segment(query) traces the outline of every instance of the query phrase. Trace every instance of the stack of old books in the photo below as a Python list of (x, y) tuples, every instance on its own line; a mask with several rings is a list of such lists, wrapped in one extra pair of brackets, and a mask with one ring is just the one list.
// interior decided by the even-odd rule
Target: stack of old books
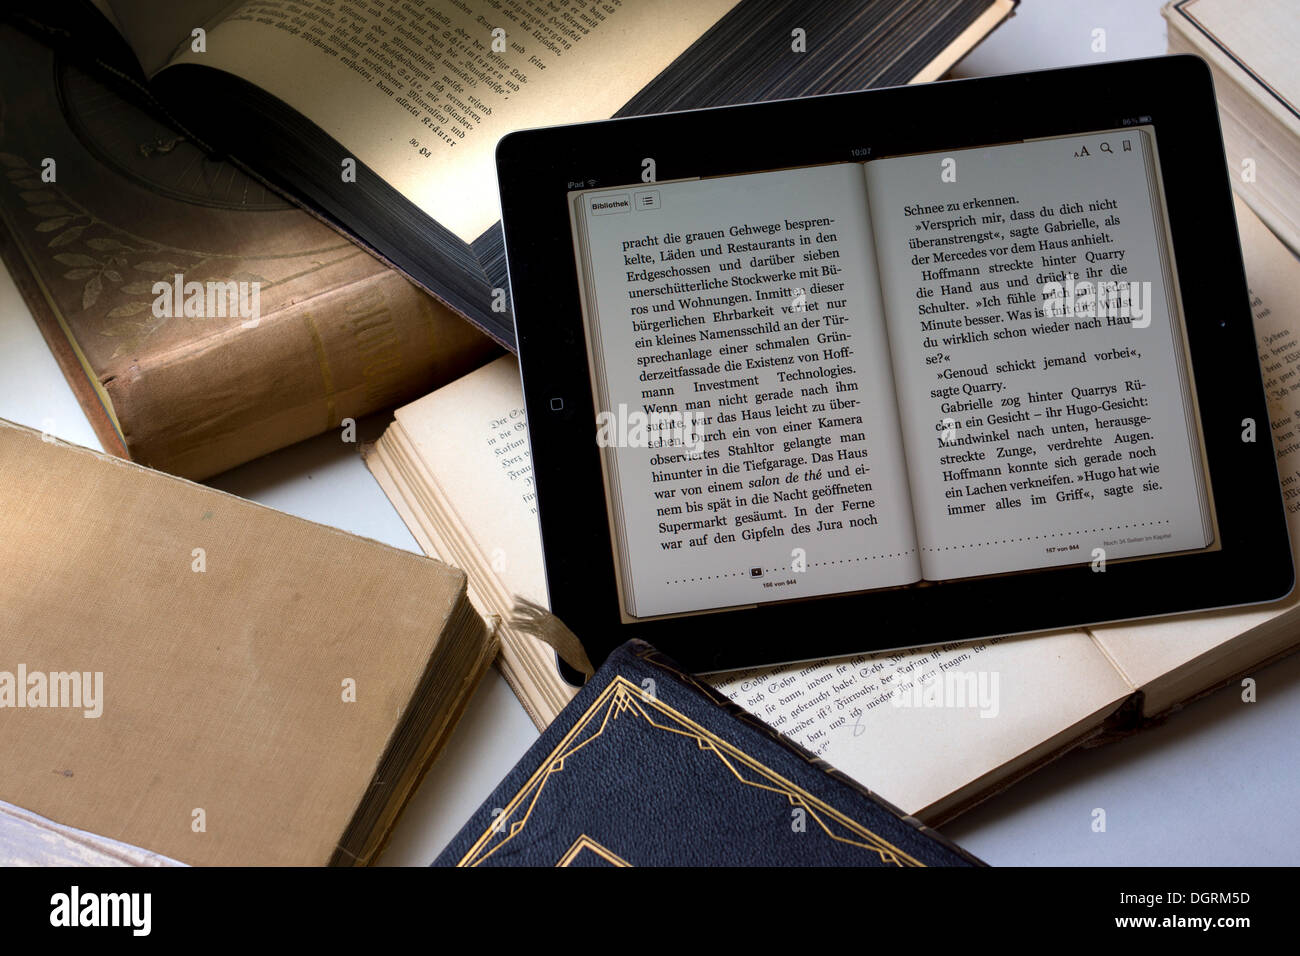
[[(235, 3), (94, 0), (78, 4), (11, 3), (0, 31), (0, 252), (109, 456), (72, 448), (31, 430), (0, 422), (0, 634), (0, 859), (8, 862), (370, 864), (500, 646), (502, 669), (541, 726), (575, 694), (547, 647), (499, 622), (514, 595), (542, 596), (530, 499), (496, 461), (471, 453), (496, 415), (518, 407), (512, 336), (492, 160), (496, 139), (511, 128), (936, 79), (1011, 13), (1016, 0), (761, 2), (757, 0), (661, 0), (592, 6), (570, 27), (530, 3), (381, 1), (360, 5), (273, 0)], [(191, 483), (372, 412), (404, 405), (369, 461), (433, 561), (299, 520)], [(833, 792), (880, 823), (862, 844), (880, 862), (964, 861), (857, 787)], [(1121, 696), (1114, 677), (1094, 701), (1101, 712)]]

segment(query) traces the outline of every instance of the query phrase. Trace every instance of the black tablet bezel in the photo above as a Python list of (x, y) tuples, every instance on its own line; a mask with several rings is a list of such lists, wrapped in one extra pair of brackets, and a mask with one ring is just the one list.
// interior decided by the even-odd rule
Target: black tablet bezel
[[(1292, 558), (1212, 82), (1204, 60), (1184, 55), (520, 131), (505, 136), (496, 148), (504, 230), (551, 609), (578, 635), (595, 664), (627, 638), (642, 637), (695, 671), (720, 670), (1264, 602), (1282, 598), (1293, 588)], [(643, 157), (654, 157), (659, 181), (978, 146), (1013, 140), (1090, 132), (1132, 125), (1154, 126), (1219, 528), (1219, 550), (1110, 564), (1102, 575), (1084, 564), (944, 583), (936, 587), (857, 593), (632, 623), (621, 620), (569, 214), (569, 190), (640, 183)], [(1255, 443), (1242, 441), (1244, 418), (1258, 423)]]

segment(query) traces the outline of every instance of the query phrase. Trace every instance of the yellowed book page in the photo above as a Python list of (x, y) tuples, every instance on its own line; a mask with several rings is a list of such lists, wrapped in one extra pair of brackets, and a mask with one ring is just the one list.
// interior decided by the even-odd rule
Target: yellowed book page
[[(1239, 198), (1234, 198), (1270, 410), (1273, 437), (1278, 457), (1293, 552), (1300, 541), (1300, 261), (1284, 247)], [(1293, 610), (1300, 602), (1294, 593), (1282, 601), (1250, 608), (1180, 616), (1152, 622), (1092, 627), (1093, 636), (1137, 688), (1151, 692), (1153, 683), (1233, 639)], [(1162, 699), (1148, 702), (1147, 712), (1154, 713), (1175, 702)]]
[(507, 592), (546, 605), (547, 595), (526, 422), (518, 368), (513, 356), (504, 356), (481, 369), (397, 411), (395, 416), (436, 486), (454, 506), (459, 525), (469, 537), (483, 567), (491, 568)]
[(193, 865), (321, 865), (329, 863), (360, 803), (374, 785), (377, 769), (463, 596), (464, 576), (437, 562), (291, 516), (115, 458), (46, 440), (38, 433), (0, 421), (0, 760), (0, 799), (49, 820)]
[[(1073, 631), (753, 671), (709, 675), (705, 678), (744, 707), (908, 812), (923, 812), (1070, 728), (1097, 723), (1132, 691), (1083, 631)], [(545, 578), (531, 487), (516, 470), (528, 464), (527, 445), (516, 445), (524, 418), (517, 366), (509, 355), (397, 412), (404, 433), (482, 556), (508, 590), (544, 602)], [(937, 707), (924, 691), (937, 680), (942, 703)], [(925, 675), (915, 688), (908, 682)]]
[(573, 0), (561, 5), (545, 0), (470, 0), (424, 5), (394, 0), (371, 0), (365, 5), (318, 0), (245, 0), (208, 33), (206, 52), (181, 51), (172, 62), (201, 64), (229, 71), (263, 88), (312, 120), (419, 208), (467, 243), (500, 219), (493, 155), (499, 137), (514, 129), (608, 118), (735, 6), (734, 0)]
[(997, 779), (1000, 770), (1069, 728), (1095, 726), (1132, 692), (1130, 687), (1081, 630), (861, 656), (779, 668), (713, 675), (709, 679), (733, 701), (907, 812), (924, 817), (981, 778)]

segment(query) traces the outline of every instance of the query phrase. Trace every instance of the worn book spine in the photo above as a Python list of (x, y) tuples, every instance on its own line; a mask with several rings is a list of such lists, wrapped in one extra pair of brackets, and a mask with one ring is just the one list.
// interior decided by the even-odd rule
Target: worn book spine
[(193, 479), (206, 477), (378, 410), (413, 399), (472, 370), (496, 350), (466, 324), (395, 272), (384, 270), (302, 298), (263, 318), (255, 330), (234, 326), (221, 335), (189, 343), (176, 353), (153, 353), (122, 366), (103, 370), (101, 381), (115, 411), (130, 458), (148, 466)]
[(384, 408), (413, 399), (468, 372), (498, 352), (489, 341), (396, 272), (380, 268), (338, 284), (328, 274), (314, 277), (324, 289), (304, 294), (247, 328), (234, 321), (214, 334), (189, 339), (164, 350), (136, 349), (93, 364), (17, 243), (0, 239), (0, 253), (106, 451), (191, 480), (200, 480)]

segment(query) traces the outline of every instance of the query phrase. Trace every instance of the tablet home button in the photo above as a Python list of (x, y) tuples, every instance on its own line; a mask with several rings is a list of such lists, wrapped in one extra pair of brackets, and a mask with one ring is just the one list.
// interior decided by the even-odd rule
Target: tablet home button
[(550, 400), (550, 409), (553, 411), (562, 411), (564, 407), (564, 402), (562, 397), (552, 397)]

